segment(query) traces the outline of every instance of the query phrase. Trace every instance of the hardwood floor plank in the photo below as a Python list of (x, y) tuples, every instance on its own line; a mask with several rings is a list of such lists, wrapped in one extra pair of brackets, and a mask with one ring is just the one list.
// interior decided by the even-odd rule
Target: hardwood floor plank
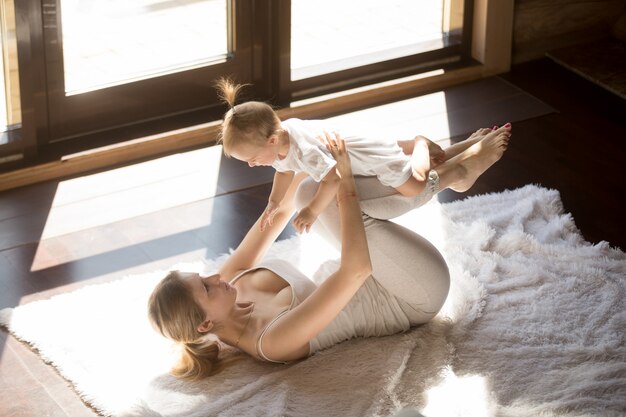
[(83, 403), (70, 388), (65, 380), (51, 367), (43, 363), (39, 357), (27, 347), (9, 335), (5, 341), (0, 364), (0, 390), (3, 399), (0, 403), (0, 416), (36, 416), (69, 417), (95, 416), (97, 414)]
[(171, 259), (176, 263), (179, 258), (181, 262), (215, 258), (219, 254), (206, 247), (206, 243), (199, 238), (195, 231), (188, 231), (175, 234), (159, 239), (155, 239), (141, 244), (140, 247), (145, 254), (153, 261), (159, 261)]
[(46, 223), (47, 217), (47, 213), (42, 211), (27, 215), (10, 218), (0, 221), (0, 250), (10, 248), (16, 247), (20, 245), (38, 241), (41, 237), (42, 231)]
[(56, 193), (57, 183), (55, 182), (39, 183), (32, 186), (20, 188), (4, 192), (0, 192), (0, 221), (20, 216), (30, 215), (32, 214), (37, 217), (45, 216), (49, 209)]
[(0, 275), (0, 308), (11, 307), (19, 305), (24, 295), (47, 289), (38, 284), (41, 282), (41, 277), (30, 272), (30, 262), (34, 249), (34, 244), (29, 247), (21, 247), (10, 250), (0, 251), (0, 270), (3, 272)]

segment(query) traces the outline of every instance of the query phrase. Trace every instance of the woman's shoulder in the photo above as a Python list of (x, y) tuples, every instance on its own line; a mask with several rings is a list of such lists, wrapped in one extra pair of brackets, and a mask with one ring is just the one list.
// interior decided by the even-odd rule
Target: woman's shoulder
[(277, 292), (288, 286), (295, 290), (297, 299), (306, 298), (316, 287), (315, 283), (288, 261), (277, 259), (268, 259), (253, 269), (242, 272), (236, 279), (238, 284), (242, 289), (267, 292)]
[(276, 293), (289, 285), (289, 283), (279, 275), (279, 274), (263, 265), (260, 265), (255, 268), (243, 271), (236, 277), (235, 285), (242, 290), (249, 291)]

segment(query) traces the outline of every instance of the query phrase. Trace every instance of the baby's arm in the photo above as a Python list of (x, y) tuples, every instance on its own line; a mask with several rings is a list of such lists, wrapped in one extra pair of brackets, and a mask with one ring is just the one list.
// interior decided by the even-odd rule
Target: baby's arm
[(294, 171), (286, 171), (284, 172), (276, 171), (274, 178), (271, 192), (269, 198), (268, 204), (262, 216), (259, 230), (264, 231), (268, 225), (273, 225), (273, 218), (285, 196), (294, 177)]
[(415, 179), (421, 182), (426, 181), (428, 172), (431, 168), (431, 159), (429, 145), (429, 140), (421, 136), (417, 136), (415, 140), (415, 146), (411, 156), (411, 161), (413, 176)]
[(308, 232), (311, 226), (315, 221), (319, 215), (327, 206), (335, 196), (339, 187), (340, 179), (334, 167), (330, 171), (321, 181), (318, 190), (313, 198), (306, 207), (300, 210), (293, 222), (294, 226), (299, 233)]

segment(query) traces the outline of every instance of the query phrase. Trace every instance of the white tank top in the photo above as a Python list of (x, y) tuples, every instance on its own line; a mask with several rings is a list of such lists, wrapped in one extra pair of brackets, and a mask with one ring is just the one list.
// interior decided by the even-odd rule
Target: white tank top
[[(374, 279), (370, 276), (342, 311), (338, 315), (324, 330), (309, 342), (310, 354), (355, 337), (367, 337), (388, 335), (408, 330), (410, 326), (409, 320), (395, 297), (391, 294)], [(292, 290), (292, 300), (290, 306), (278, 314), (262, 331), (257, 341), (256, 346), (258, 356), (270, 362), (285, 363), (268, 358), (262, 351), (262, 338), (275, 321), (299, 304), (305, 299), (317, 288), (316, 284), (288, 262), (281, 260), (266, 260), (257, 267), (242, 272), (232, 279), (230, 283), (234, 284), (240, 277), (250, 271), (258, 269), (267, 269), (275, 273), (289, 284)]]

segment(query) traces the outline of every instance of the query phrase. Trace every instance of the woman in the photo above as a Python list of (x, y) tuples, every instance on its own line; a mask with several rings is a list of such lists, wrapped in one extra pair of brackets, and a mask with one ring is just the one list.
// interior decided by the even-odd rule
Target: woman
[[(224, 343), (240, 349), (258, 359), (276, 362), (287, 362), (304, 358), (319, 350), (355, 336), (381, 336), (399, 332), (432, 319), (443, 305), (449, 289), (449, 274), (444, 259), (431, 244), (416, 234), (393, 223), (362, 216), (357, 195), (358, 191), (344, 143), (338, 136), (334, 139), (327, 136), (327, 147), (337, 162), (336, 169), (341, 178), (336, 205), (331, 204), (319, 218), (319, 227), (342, 243), (339, 269), (331, 275), (318, 287), (285, 261), (259, 262), (293, 214), (296, 200), (306, 205), (318, 184), (300, 176), (292, 184), (271, 225), (261, 232), (259, 219), (240, 244), (215, 275), (202, 277), (194, 273), (172, 272), (157, 285), (149, 301), (149, 316), (154, 326), (162, 335), (185, 345), (180, 364), (173, 371), (174, 375), (189, 379), (200, 379), (220, 370), (224, 366), (218, 359), (218, 343), (208, 340), (211, 333)], [(371, 194), (370, 184), (363, 178), (365, 186)]]

